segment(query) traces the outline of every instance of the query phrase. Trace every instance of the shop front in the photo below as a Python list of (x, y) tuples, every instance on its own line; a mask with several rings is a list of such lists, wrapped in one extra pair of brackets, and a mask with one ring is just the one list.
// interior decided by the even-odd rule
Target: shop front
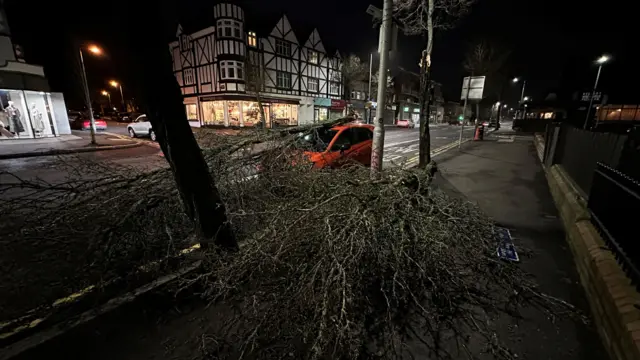
[(329, 110), (331, 107), (331, 99), (327, 98), (314, 98), (314, 122), (318, 122), (325, 121), (329, 119)]
[(412, 120), (415, 124), (419, 124), (420, 118), (420, 109), (418, 104), (411, 104), (405, 103), (400, 105), (400, 111), (398, 112), (398, 116), (397, 120)]
[[(247, 127), (262, 126), (261, 115), (259, 104), (251, 99), (242, 98), (232, 99), (222, 99), (207, 97), (202, 97), (200, 101), (202, 125), (205, 126), (228, 127)], [(264, 126), (268, 128), (275, 127), (279, 127), (294, 126), (298, 125), (298, 104), (292, 101), (265, 98), (262, 103), (265, 117)]]
[(341, 118), (345, 116), (346, 102), (347, 101), (343, 100), (331, 99), (331, 102), (329, 118), (332, 120)]
[(0, 89), (0, 139), (28, 139), (50, 137), (54, 137), (62, 133), (66, 134), (70, 133), (67, 117), (65, 111), (64, 100), (60, 94), (37, 91)]

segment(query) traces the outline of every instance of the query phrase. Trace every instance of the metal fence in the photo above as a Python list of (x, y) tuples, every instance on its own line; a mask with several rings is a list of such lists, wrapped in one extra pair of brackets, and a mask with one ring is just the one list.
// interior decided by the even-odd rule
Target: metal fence
[(578, 186), (584, 198), (590, 192), (593, 175), (597, 163), (600, 162), (617, 169), (624, 146), (627, 140), (627, 135), (593, 132), (575, 128), (568, 125), (562, 125), (555, 123), (548, 126), (547, 137), (552, 136), (546, 144), (553, 144), (546, 155), (545, 162), (548, 166), (560, 163)]
[(635, 222), (638, 221), (638, 209), (640, 209), (640, 184), (621, 172), (603, 164), (599, 163), (594, 173), (591, 191), (589, 195), (588, 208), (591, 215), (591, 221), (600, 232), (603, 238), (616, 257), (626, 273), (632, 280), (636, 286), (640, 285), (640, 242), (638, 242), (637, 226)]
[(621, 134), (594, 132), (574, 128), (570, 126), (554, 123), (547, 126), (544, 160), (546, 166), (557, 164), (561, 165), (576, 184), (583, 197), (588, 200), (588, 209), (591, 215), (591, 221), (601, 234), (625, 271), (638, 287), (640, 283), (640, 244), (637, 240), (637, 225), (640, 203), (640, 131), (634, 131), (628, 134)]

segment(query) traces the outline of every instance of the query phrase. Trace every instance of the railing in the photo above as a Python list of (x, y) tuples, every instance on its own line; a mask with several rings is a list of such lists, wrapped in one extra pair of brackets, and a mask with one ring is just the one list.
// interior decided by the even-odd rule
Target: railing
[(593, 176), (593, 180), (588, 202), (588, 208), (591, 215), (591, 222), (599, 231), (625, 272), (638, 288), (640, 282), (640, 244), (638, 237), (636, 221), (638, 221), (638, 209), (640, 209), (640, 183), (622, 173), (599, 162)]
[(640, 243), (636, 224), (640, 207), (640, 131), (634, 131), (628, 134), (605, 133), (588, 131), (553, 122), (546, 128), (544, 162), (547, 168), (555, 164), (561, 165), (577, 186), (579, 192), (588, 202), (587, 207), (591, 215), (591, 222), (596, 227), (626, 273), (640, 289)]

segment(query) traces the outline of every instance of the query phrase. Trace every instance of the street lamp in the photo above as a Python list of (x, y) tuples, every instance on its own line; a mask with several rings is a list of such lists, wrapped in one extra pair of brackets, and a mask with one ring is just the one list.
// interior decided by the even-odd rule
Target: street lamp
[(125, 101), (123, 95), (122, 84), (114, 80), (111, 80), (109, 83), (112, 87), (119, 88), (121, 96), (121, 100), (122, 108), (123, 111), (126, 111)]
[[(86, 72), (83, 57), (83, 49), (80, 45), (79, 49), (81, 68), (82, 69), (83, 83), (86, 100), (89, 113), (90, 123), (91, 144), (95, 145), (96, 141), (95, 137), (96, 129), (94, 116), (91, 104), (91, 99), (88, 85), (87, 80)], [(86, 47), (88, 51), (96, 56), (99, 56), (103, 54), (102, 49), (95, 45), (90, 45)]]
[(524, 102), (529, 101), (532, 99), (527, 96), (526, 95), (523, 99), (523, 101), (526, 101)]
[[(604, 64), (610, 60), (610, 57), (606, 55), (603, 55), (595, 61), (597, 62), (595, 63), (599, 64), (598, 70), (595, 81), (594, 85), (593, 90), (590, 95), (590, 99), (589, 106), (587, 110), (585, 121), (583, 128), (586, 129), (589, 120), (591, 109), (593, 105), (593, 99), (595, 95), (595, 93), (599, 80), (600, 77), (603, 64)], [(596, 128), (598, 124), (596, 120)]]
[(110, 93), (105, 90), (102, 90), (101, 93), (103, 96), (107, 96), (108, 98), (109, 103), (109, 107), (112, 108)]

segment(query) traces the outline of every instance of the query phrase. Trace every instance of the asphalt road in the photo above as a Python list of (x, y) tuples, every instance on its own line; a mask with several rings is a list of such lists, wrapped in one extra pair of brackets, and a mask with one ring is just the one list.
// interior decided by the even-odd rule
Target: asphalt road
[[(393, 127), (385, 127), (385, 142), (383, 158), (384, 166), (392, 166), (401, 164), (404, 162), (409, 162), (414, 161), (419, 151), (419, 128), (410, 129)], [(430, 127), (431, 141), (431, 150), (453, 143), (458, 141), (460, 133), (460, 126), (444, 125), (434, 125)], [(473, 137), (473, 127), (464, 127), (463, 139), (467, 139)]]

